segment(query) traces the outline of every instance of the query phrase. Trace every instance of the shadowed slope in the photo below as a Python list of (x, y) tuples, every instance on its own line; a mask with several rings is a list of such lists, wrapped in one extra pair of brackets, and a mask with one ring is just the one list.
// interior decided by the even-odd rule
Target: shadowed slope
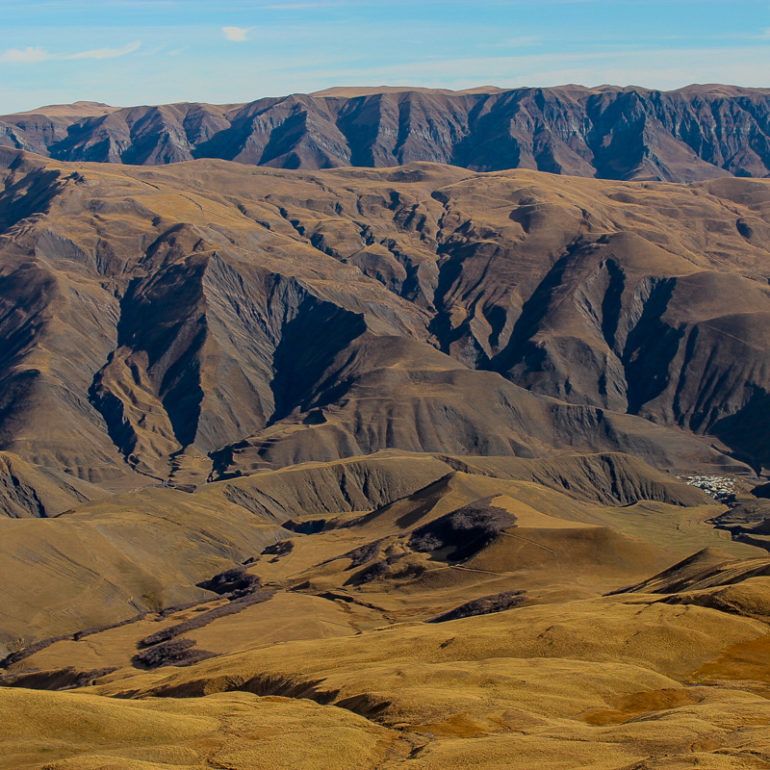
[(50, 517), (90, 500), (106, 497), (107, 493), (98, 487), (71, 476), (63, 472), (32, 465), (9, 453), (0, 453), (0, 515), (16, 518), (35, 517)]

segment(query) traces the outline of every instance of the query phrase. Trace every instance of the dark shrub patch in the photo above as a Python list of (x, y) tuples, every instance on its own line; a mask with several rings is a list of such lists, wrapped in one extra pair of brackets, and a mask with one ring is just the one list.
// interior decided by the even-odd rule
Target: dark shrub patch
[(429, 620), (430, 623), (439, 623), (462, 618), (499, 612), (516, 607), (523, 603), (527, 598), (524, 591), (511, 591), (483, 597), (468, 602)]
[(197, 584), (198, 587), (211, 591), (219, 595), (231, 595), (234, 597), (241, 596), (257, 589), (260, 585), (260, 580), (257, 576), (249, 574), (240, 568), (233, 568), (217, 575), (212, 578)]
[(153, 669), (169, 665), (186, 666), (213, 656), (209, 651), (194, 649), (195, 641), (191, 639), (173, 639), (173, 640), (161, 643), (138, 652), (132, 659), (132, 663), (136, 668)]
[(285, 540), (270, 545), (263, 549), (262, 554), (267, 555), (283, 556), (292, 552), (294, 547), (293, 541), (289, 540)]
[(409, 545), (415, 551), (430, 553), (435, 557), (452, 562), (461, 562), (470, 558), (492, 542), (502, 531), (516, 526), (516, 517), (503, 509), (488, 505), (488, 501), (482, 500), (466, 506), (431, 522), (415, 530), (410, 538)]

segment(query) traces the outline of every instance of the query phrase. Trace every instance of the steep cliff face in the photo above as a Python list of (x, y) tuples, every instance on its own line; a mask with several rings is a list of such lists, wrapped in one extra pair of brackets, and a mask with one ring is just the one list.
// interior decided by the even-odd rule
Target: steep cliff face
[(0, 208), (0, 308), (2, 402), (0, 412), (0, 448), (91, 481), (116, 481), (137, 473), (179, 483), (315, 459), (327, 460), (384, 449), (539, 457), (561, 451), (626, 450), (662, 467), (732, 462), (708, 446), (713, 443), (756, 467), (770, 463), (767, 441), (753, 429), (765, 412), (770, 385), (768, 254), (770, 184), (759, 180), (724, 179), (685, 186), (570, 179), (528, 171), (476, 174), (449, 166), (418, 164), (387, 170), (279, 171), (211, 161), (149, 169), (61, 164), (5, 150)]
[(0, 118), (0, 144), (70, 161), (92, 161), (155, 165), (208, 157), (276, 167), (313, 169), (343, 166), (392, 166), (419, 161), (449, 163), (480, 171), (526, 168), (555, 173), (611, 179), (696, 180), (726, 175), (764, 177), (770, 174), (770, 92), (721, 86), (694, 86), (669, 93), (632, 88), (566, 86), (557, 88), (498, 90), (454, 93), (442, 91), (391, 91), (345, 95), (333, 93), (261, 99), (245, 105), (221, 106), (193, 103), (92, 112), (97, 114), (27, 114)]

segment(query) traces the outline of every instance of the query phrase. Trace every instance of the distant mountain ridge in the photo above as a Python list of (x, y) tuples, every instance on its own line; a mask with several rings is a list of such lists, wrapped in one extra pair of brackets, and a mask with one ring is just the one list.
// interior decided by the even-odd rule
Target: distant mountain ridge
[(265, 98), (246, 104), (214, 105), (199, 103), (113, 108), (91, 102), (47, 108), (0, 117), (0, 144), (63, 160), (159, 165), (201, 158), (215, 158), (277, 168), (386, 167), (421, 161), (445, 163), (480, 171), (526, 168), (554, 173), (619, 180), (656, 180), (686, 182), (729, 175), (760, 178), (770, 176), (770, 90), (706, 84), (667, 92), (637, 88), (572, 86), (502, 90), (490, 86), (458, 92), (390, 87), (332, 89), (317, 93)]

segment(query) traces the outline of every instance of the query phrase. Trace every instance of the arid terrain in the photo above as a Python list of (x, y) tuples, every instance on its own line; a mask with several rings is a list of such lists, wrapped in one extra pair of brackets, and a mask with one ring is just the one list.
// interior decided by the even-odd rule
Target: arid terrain
[[(153, 768), (534, 768), (630, 770), (770, 768), (770, 191), (766, 92), (713, 86), (666, 93), (576, 88), (470, 92), (347, 90), (234, 106), (181, 105), (123, 110), (82, 102), (0, 119), (0, 766), (4, 770), (149, 770)], [(755, 138), (729, 148), (726, 115)], [(725, 137), (697, 145), (694, 113), (704, 136), (717, 124)], [(580, 137), (564, 128), (587, 115), (593, 126)]]
[(202, 158), (219, 158), (252, 165), (312, 169), (354, 166), (388, 167), (423, 161), (449, 163), (479, 171), (526, 168), (552, 173), (613, 179), (647, 179), (685, 182), (726, 176), (765, 177), (770, 173), (770, 90), (717, 85), (691, 86), (673, 91), (607, 86), (592, 88), (573, 86), (505, 90), (489, 86), (461, 91), (406, 88), (334, 88), (311, 94), (294, 94), (229, 105), (190, 103), (119, 108), (92, 102), (49, 106), (19, 114), (0, 116), (0, 145), (26, 150), (61, 160), (156, 165)]

